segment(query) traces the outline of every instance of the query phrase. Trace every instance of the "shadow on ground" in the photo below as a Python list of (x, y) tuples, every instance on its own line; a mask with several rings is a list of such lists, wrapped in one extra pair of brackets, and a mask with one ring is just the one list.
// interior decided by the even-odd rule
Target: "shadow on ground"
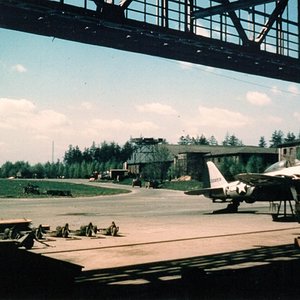
[(300, 291), (300, 250), (293, 245), (285, 245), (273, 247), (266, 247), (262, 245), (256, 245), (256, 249), (174, 260), (107, 269), (103, 269), (81, 272), (80, 266), (66, 263), (62, 266), (56, 261), (44, 263), (41, 255), (31, 254), (35, 259), (30, 258), (25, 250), (18, 250), (19, 258), (3, 259), (3, 253), (1, 253), (1, 272), (0, 277), (2, 285), (1, 299), (14, 299), (18, 298), (29, 299), (179, 299), (298, 299)]

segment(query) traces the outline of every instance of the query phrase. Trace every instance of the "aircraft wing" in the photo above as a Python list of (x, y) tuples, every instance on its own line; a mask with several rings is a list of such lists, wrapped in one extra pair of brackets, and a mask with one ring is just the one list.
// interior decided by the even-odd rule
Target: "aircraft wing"
[(292, 184), (292, 178), (287, 176), (273, 176), (255, 173), (245, 173), (241, 174), (238, 174), (235, 178), (246, 184), (254, 186), (262, 186), (286, 184)]

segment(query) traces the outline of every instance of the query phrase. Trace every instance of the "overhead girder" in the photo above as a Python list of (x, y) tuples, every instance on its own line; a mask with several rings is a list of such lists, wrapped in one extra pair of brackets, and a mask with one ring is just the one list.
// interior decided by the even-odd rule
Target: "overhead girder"
[[(238, 17), (234, 10), (230, 11), (229, 15), (240, 36), (243, 41), (243, 45), (236, 44), (199, 35), (187, 30), (183, 31), (172, 29), (167, 26), (160, 26), (126, 18), (124, 13), (125, 7), (129, 8), (133, 1), (125, 0), (118, 5), (109, 4), (100, 0), (95, 0), (98, 10), (92, 10), (76, 6), (64, 4), (63, 2), (43, 0), (0, 0), (0, 27), (68, 40), (107, 47), (171, 59), (185, 61), (230, 70), (300, 83), (300, 65), (299, 58), (259, 50), (259, 47), (255, 47), (249, 42)], [(186, 0), (192, 9), (193, 0)], [(218, 0), (222, 5), (230, 0)], [(268, 14), (269, 20), (267, 26), (274, 20)], [(266, 36), (266, 30), (261, 34)], [(254, 0), (255, 3), (263, 2)], [(241, 1), (245, 3), (250, 1)]]
[(218, 0), (220, 1), (215, 1), (223, 4), (212, 6), (212, 7), (195, 10), (192, 14), (192, 18), (196, 19), (198, 18), (202, 18), (224, 13), (242, 9), (246, 9), (257, 5), (265, 4), (270, 2), (274, 2), (274, 0), (240, 0), (231, 2), (227, 1), (229, 3), (223, 3), (223, 0)]
[[(236, 11), (230, 10), (228, 13), (239, 35), (243, 43), (243, 45), (245, 45), (249, 44), (249, 40), (245, 32), (245, 31), (242, 26), (240, 20), (237, 16), (235, 12)], [(230, 4), (229, 0), (221, 0), (222, 4), (227, 6)]]
[(274, 10), (270, 16), (264, 27), (262, 29), (260, 33), (256, 39), (256, 43), (257, 42), (261, 44), (264, 39), (274, 23), (283, 12), (287, 5), (288, 1), (289, 0), (280, 0), (282, 1), (278, 1)]
[(133, 1), (131, 0), (121, 0), (119, 5), (121, 6), (123, 10), (127, 9), (129, 6)]
[(223, 14), (227, 12), (233, 23), (244, 45), (250, 46), (258, 48), (262, 43), (275, 22), (278, 19), (285, 9), (288, 3), (288, 0), (277, 0), (275, 8), (271, 14), (267, 14), (264, 16), (269, 18), (261, 30), (257, 37), (252, 40), (248, 38), (242, 26), (238, 17), (235, 12), (236, 10), (240, 10), (242, 9), (247, 10), (251, 7), (272, 2), (275, 0), (241, 0), (230, 2), (227, 0), (217, 0), (215, 1), (221, 3), (220, 5), (216, 5), (208, 8), (197, 10), (192, 13), (192, 18), (195, 19), (201, 18), (210, 17), (217, 14)]

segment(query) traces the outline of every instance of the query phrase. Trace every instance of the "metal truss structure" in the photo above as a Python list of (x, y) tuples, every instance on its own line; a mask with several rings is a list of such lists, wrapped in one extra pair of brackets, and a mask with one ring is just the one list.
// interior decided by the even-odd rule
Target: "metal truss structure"
[(152, 138), (144, 138), (140, 137), (142, 138), (133, 138), (131, 139), (131, 143), (133, 143), (135, 150), (130, 160), (130, 163), (140, 163), (144, 164), (146, 163), (155, 162), (155, 155), (158, 151), (158, 145), (163, 143), (165, 139), (159, 138), (158, 139)]
[(123, 0), (119, 2), (112, 0), (0, 0), (0, 27), (58, 38), (113, 48), (199, 64), (267, 77), (300, 83), (300, 59), (299, 55), (300, 35), (300, 0)]

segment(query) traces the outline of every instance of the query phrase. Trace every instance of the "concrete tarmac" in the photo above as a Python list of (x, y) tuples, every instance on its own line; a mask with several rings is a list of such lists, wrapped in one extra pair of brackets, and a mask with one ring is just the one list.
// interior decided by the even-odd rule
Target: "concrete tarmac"
[[(158, 282), (175, 282), (183, 277), (183, 270), (189, 269), (216, 272), (249, 268), (270, 265), (275, 261), (283, 261), (300, 260), (300, 251), (294, 247), (294, 240), (300, 233), (300, 225), (296, 222), (273, 222), (270, 213), (269, 203), (241, 204), (239, 212), (232, 214), (211, 214), (215, 210), (224, 208), (226, 204), (213, 203), (208, 199), (201, 196), (186, 196), (183, 192), (155, 189), (129, 188), (132, 192), (124, 195), (87, 198), (16, 199), (0, 199), (1, 211), (1, 218), (17, 218), (24, 217), (32, 219), (34, 225), (49, 224), (52, 230), (68, 222), (71, 230), (79, 229), (80, 225), (87, 225), (90, 221), (99, 228), (108, 227), (113, 220), (121, 228), (117, 237), (107, 236), (98, 233), (92, 237), (79, 237), (72, 234), (68, 239), (45, 236), (45, 241), (49, 246), (36, 242), (31, 251), (53, 258), (74, 263), (83, 266), (82, 276), (76, 279), (78, 284), (96, 283), (108, 287), (131, 287), (139, 285), (146, 285), (155, 277)], [(107, 298), (115, 298), (116, 294), (108, 294)]]

